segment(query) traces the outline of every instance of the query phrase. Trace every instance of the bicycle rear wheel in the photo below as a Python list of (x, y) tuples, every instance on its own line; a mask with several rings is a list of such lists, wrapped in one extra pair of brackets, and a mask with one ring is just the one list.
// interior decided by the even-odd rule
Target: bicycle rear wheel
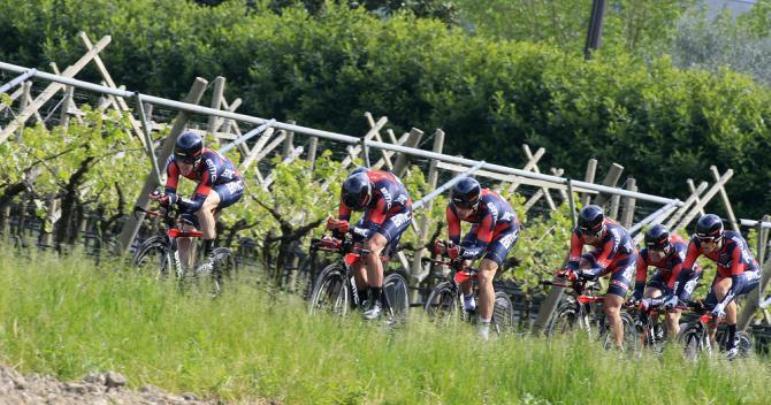
[(234, 257), (230, 249), (224, 247), (220, 247), (214, 249), (211, 253), (208, 260), (211, 260), (211, 272), (210, 277), (212, 294), (219, 295), (222, 291), (224, 280), (232, 280), (236, 273), (237, 269), (237, 265)]
[[(749, 355), (752, 349), (752, 341), (750, 335), (742, 331), (736, 331), (737, 346), (738, 350), (738, 355), (741, 357), (745, 357)], [(723, 350), (727, 349), (728, 344), (727, 335), (728, 333), (726, 327), (722, 327), (717, 329), (716, 336), (716, 341), (718, 346)]]
[(431, 292), (425, 304), (424, 308), (430, 320), (438, 324), (446, 325), (459, 318), (459, 314), (461, 310), (460, 305), (460, 301), (458, 297), (458, 292), (455, 286), (450, 282), (446, 281), (438, 284)]
[[(639, 352), (642, 348), (642, 343), (640, 339), (638, 331), (633, 318), (629, 313), (622, 311), (620, 314), (622, 325), (623, 337), (623, 341), (622, 341), (624, 349), (628, 351)], [(613, 335), (606, 317), (603, 315), (602, 320), (603, 324), (600, 329), (600, 336), (603, 342), (603, 346), (605, 349), (609, 349), (614, 346)]]
[(322, 312), (327, 312), (342, 316), (346, 315), (350, 309), (352, 296), (348, 282), (347, 274), (343, 266), (337, 263), (328, 266), (320, 273), (314, 285), (313, 291), (311, 295), (310, 306), (310, 310), (311, 314)]
[(492, 320), (498, 334), (509, 333), (513, 331), (515, 326), (514, 308), (511, 300), (505, 292), (501, 291), (497, 291), (495, 294), (495, 300)]
[(399, 323), (406, 321), (408, 314), (410, 303), (409, 305), (408, 287), (406, 279), (400, 274), (395, 272), (387, 275), (384, 277), (383, 291), (388, 301), (391, 311), (392, 321)]

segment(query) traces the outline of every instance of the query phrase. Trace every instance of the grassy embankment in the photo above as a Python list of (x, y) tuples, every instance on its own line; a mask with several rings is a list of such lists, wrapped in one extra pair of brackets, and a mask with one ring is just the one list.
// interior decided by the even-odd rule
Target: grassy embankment
[(639, 359), (603, 350), (580, 337), (550, 341), (540, 338), (503, 338), (480, 345), (471, 329), (463, 325), (453, 330), (439, 330), (419, 319), (400, 330), (391, 331), (353, 319), (310, 318), (297, 298), (270, 294), (245, 284), (214, 301), (200, 293), (178, 294), (173, 284), (136, 275), (115, 265), (95, 269), (91, 261), (37, 254), (29, 260), (4, 253), (0, 261), (0, 361), (26, 372), (53, 373), (64, 379), (76, 379), (91, 371), (115, 370), (124, 373), (133, 387), (150, 383), (175, 392), (191, 391), (203, 396), (227, 399), (272, 398), (294, 403), (365, 402), (425, 403), (538, 403), (543, 401), (573, 403), (767, 403), (771, 381), (771, 363), (766, 359), (747, 359), (731, 363), (719, 360), (688, 363), (674, 349), (661, 358), (646, 355)]

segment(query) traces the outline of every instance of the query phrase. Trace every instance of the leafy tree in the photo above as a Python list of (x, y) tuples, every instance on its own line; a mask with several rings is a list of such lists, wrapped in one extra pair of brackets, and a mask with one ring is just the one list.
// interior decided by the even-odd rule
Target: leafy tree
[[(572, 52), (582, 52), (592, 8), (592, 0), (493, 0), (487, 1), (457, 0), (462, 22), (472, 33), (499, 39), (548, 43)], [(686, 0), (672, 1), (660, 0), (650, 1), (616, 0), (607, 2), (602, 35), (603, 48), (619, 48), (629, 51), (642, 51), (646, 54), (651, 55), (667, 47), (675, 32), (677, 20), (687, 9), (695, 4), (697, 0)]]
[(698, 68), (716, 71), (725, 67), (748, 74), (767, 86), (771, 84), (771, 39), (768, 28), (771, 24), (771, 3), (766, 1), (757, 3), (750, 11), (737, 17), (725, 10), (710, 21), (702, 12), (692, 12), (679, 21), (677, 33), (671, 48), (674, 64), (684, 68)]

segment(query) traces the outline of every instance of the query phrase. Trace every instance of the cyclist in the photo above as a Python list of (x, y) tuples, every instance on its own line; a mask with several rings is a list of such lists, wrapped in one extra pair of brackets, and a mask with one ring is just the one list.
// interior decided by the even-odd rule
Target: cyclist
[(352, 230), (354, 242), (362, 242), (369, 253), (355, 265), (354, 274), (361, 303), (366, 296), (368, 307), (364, 313), (364, 319), (373, 320), (380, 316), (384, 308), (388, 308), (387, 298), (383, 292), (383, 263), (380, 255), (388, 245), (390, 253), (395, 251), (402, 233), (409, 227), (412, 219), (412, 201), (404, 185), (394, 174), (384, 171), (358, 168), (347, 177), (342, 186), (338, 218), (330, 216), (327, 221), (327, 228), (333, 231), (333, 235), (338, 238), (343, 238), (350, 228), (349, 222), (351, 211), (364, 211), (363, 216)]
[[(670, 338), (677, 336), (679, 332), (679, 321), (681, 310), (677, 308), (678, 301), (688, 301), (702, 273), (701, 268), (696, 264), (691, 271), (683, 271), (683, 264), (688, 246), (686, 241), (678, 235), (670, 232), (664, 225), (655, 225), (646, 231), (644, 241), (646, 247), (639, 252), (634, 292), (632, 302), (637, 303), (642, 303), (644, 307), (664, 305), (667, 331)], [(656, 272), (646, 284), (648, 266), (656, 267)]]
[[(235, 203), (242, 197), (245, 188), (243, 179), (230, 160), (215, 151), (204, 148), (201, 136), (194, 132), (184, 132), (177, 137), (173, 155), (169, 157), (166, 167), (167, 178), (164, 193), (159, 202), (166, 207), (177, 205), (182, 212), (183, 228), (199, 227), (203, 234), (203, 253), (205, 258), (213, 250), (216, 231), (214, 213)], [(177, 195), (177, 188), (180, 175), (198, 183), (191, 199), (184, 198)], [(181, 258), (185, 258), (186, 266), (192, 265), (195, 254), (195, 247), (187, 237), (178, 240)]]
[[(480, 323), (479, 334), (486, 340), (489, 335), (489, 328), (493, 313), (495, 297), (493, 278), (509, 252), (518, 240), (520, 226), (517, 216), (508, 202), (498, 194), (488, 189), (482, 189), (478, 181), (470, 177), (465, 177), (452, 187), (449, 206), (445, 209), (448, 228), (449, 242), (435, 241), (434, 254), (446, 254), (453, 261), (463, 261), (464, 266), (469, 266), (471, 261), (482, 258), (477, 277), (479, 286), (480, 309), (479, 314)], [(474, 311), (477, 307), (473, 296), (471, 279), (460, 285), (464, 295), (464, 308), (468, 311)], [(461, 242), (461, 221), (472, 223), (472, 227)]]
[[(585, 280), (595, 280), (600, 277), (609, 274), (611, 279), (603, 304), (604, 311), (609, 322), (616, 347), (620, 349), (623, 347), (623, 327), (620, 314), (620, 310), (631, 284), (637, 257), (637, 252), (628, 231), (612, 220), (605, 217), (601, 207), (594, 205), (588, 205), (580, 210), (577, 225), (572, 232), (571, 245), (566, 268), (557, 273), (557, 277), (566, 277), (571, 278), (575, 276)], [(594, 248), (591, 252), (581, 254), (585, 244)]]
[[(717, 267), (717, 272), (704, 303), (707, 308), (712, 308), (712, 315), (718, 318), (724, 317), (727, 325), (728, 337), (726, 344), (726, 355), (730, 360), (738, 354), (736, 328), (737, 319), (735, 298), (748, 293), (759, 285), (760, 277), (759, 266), (749, 249), (746, 240), (737, 232), (724, 230), (723, 221), (715, 214), (706, 214), (699, 218), (696, 227), (696, 234), (691, 238), (683, 268), (689, 270), (693, 269), (696, 259), (702, 254), (716, 263)], [(711, 325), (710, 338), (714, 341), (717, 324)]]

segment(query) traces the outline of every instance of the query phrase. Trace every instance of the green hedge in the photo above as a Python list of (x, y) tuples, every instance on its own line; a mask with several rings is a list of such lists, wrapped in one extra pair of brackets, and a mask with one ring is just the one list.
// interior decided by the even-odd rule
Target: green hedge
[(523, 164), (519, 145), (524, 142), (547, 147), (547, 164), (563, 167), (574, 176), (582, 174), (587, 158), (596, 157), (604, 164), (619, 162), (637, 179), (640, 190), (684, 198), (685, 178), (709, 179), (708, 168), (713, 163), (722, 171), (730, 167), (737, 172), (727, 187), (739, 216), (757, 216), (768, 211), (771, 165), (764, 155), (771, 151), (771, 98), (769, 90), (730, 70), (714, 74), (696, 70), (679, 70), (664, 56), (648, 64), (617, 51), (585, 62), (579, 54), (568, 54), (550, 45), (517, 42), (496, 42), (449, 28), (441, 22), (397, 15), (383, 21), (364, 11), (329, 5), (325, 11), (311, 18), (304, 9), (284, 9), (281, 16), (258, 8), (247, 14), (244, 4), (233, 0), (216, 7), (200, 7), (191, 2), (138, 0), (133, 2), (49, 0), (7, 0), (0, 5), (0, 60), (42, 67), (51, 59), (65, 65), (84, 52), (75, 35), (81, 29), (95, 38), (110, 33), (114, 39), (103, 56), (114, 77), (132, 89), (177, 98), (186, 93), (195, 75), (228, 77), (228, 96), (244, 98), (243, 111), (267, 117), (297, 120), (300, 124), (356, 134), (365, 132), (364, 111), (390, 116), (392, 122), (429, 129), (441, 126), (448, 134), (446, 151), (510, 165)]

